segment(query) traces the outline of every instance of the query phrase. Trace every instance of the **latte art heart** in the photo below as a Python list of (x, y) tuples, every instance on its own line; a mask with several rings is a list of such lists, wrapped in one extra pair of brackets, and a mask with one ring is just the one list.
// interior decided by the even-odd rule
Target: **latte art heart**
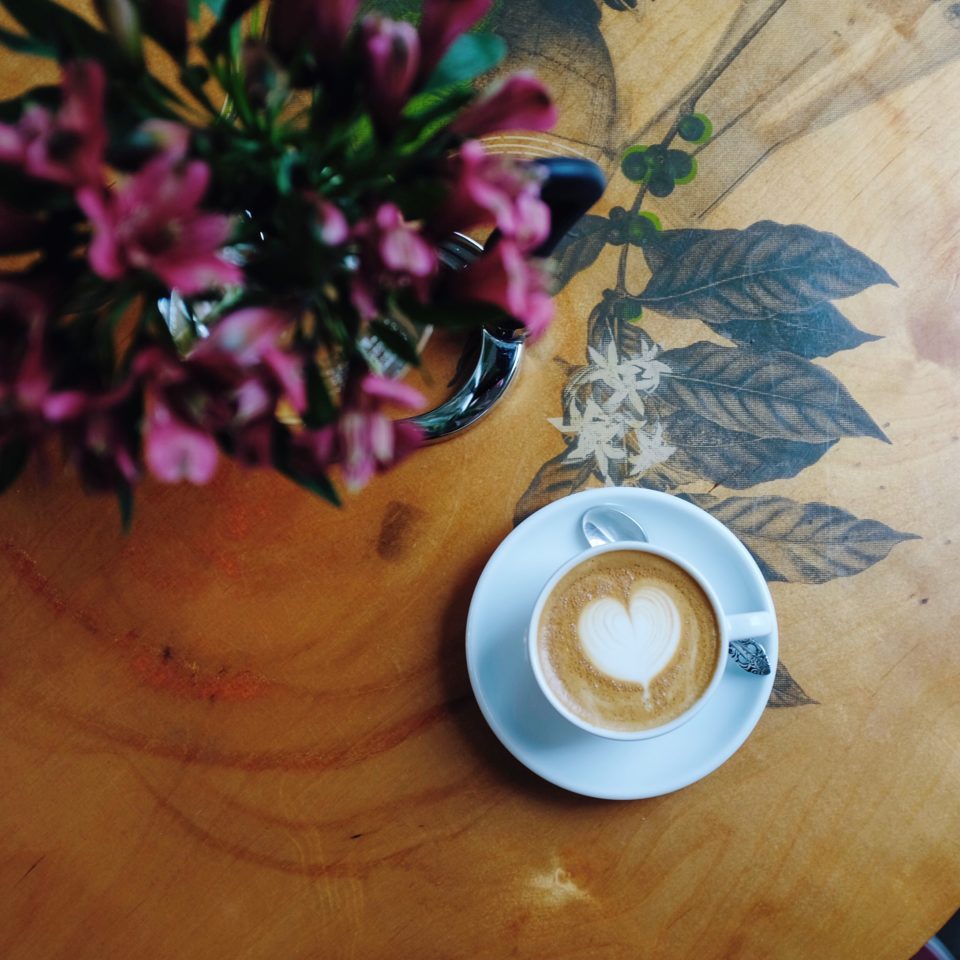
[(681, 617), (674, 600), (661, 589), (648, 586), (636, 590), (630, 598), (629, 609), (620, 601), (611, 597), (604, 597), (591, 602), (583, 609), (578, 622), (578, 635), (584, 650), (596, 667), (604, 673), (619, 680), (641, 684), (646, 688), (670, 662), (676, 654), (681, 634)]

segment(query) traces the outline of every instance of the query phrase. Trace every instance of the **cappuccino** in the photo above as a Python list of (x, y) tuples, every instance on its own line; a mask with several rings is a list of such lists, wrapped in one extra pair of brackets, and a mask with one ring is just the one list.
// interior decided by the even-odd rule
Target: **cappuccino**
[(680, 566), (657, 554), (631, 550), (615, 550), (591, 556), (565, 574), (546, 597), (537, 625), (536, 652), (544, 679), (555, 697), (570, 713), (597, 727), (620, 732), (642, 731), (665, 725), (690, 709), (705, 693), (716, 671), (721, 652), (721, 631), (711, 601), (697, 581)]

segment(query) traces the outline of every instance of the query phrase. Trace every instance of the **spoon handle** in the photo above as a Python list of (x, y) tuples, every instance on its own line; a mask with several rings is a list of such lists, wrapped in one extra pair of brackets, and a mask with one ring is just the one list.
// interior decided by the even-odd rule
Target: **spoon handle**
[(750, 673), (761, 676), (765, 676), (771, 674), (771, 667), (763, 647), (757, 641), (750, 639), (743, 640), (730, 640), (728, 646), (728, 653), (731, 659), (740, 667)]

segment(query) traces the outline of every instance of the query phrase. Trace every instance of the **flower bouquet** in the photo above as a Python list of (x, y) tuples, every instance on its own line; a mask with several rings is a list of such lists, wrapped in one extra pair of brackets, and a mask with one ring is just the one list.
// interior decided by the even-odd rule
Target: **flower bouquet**
[[(13, 52), (58, 60), (61, 80), (0, 103), (0, 490), (12, 483), (32, 455), (47, 470), (57, 446), (90, 491), (114, 491), (128, 523), (134, 485), (148, 472), (161, 481), (208, 482), (222, 454), (249, 466), (270, 466), (333, 502), (339, 502), (332, 475), (354, 490), (413, 450), (422, 438), (416, 424), (388, 417), (388, 408), (416, 408), (424, 401), (413, 388), (378, 374), (366, 345), (371, 337), (403, 362), (417, 362), (417, 340), (396, 317), (418, 324), (476, 327), (499, 318), (539, 334), (553, 313), (543, 261), (533, 255), (551, 226), (537, 169), (488, 152), (479, 137), (503, 129), (545, 130), (555, 122), (555, 107), (536, 77), (522, 72), (485, 87), (474, 82), (503, 58), (503, 43), (486, 32), (465, 33), (484, 17), (491, 0), (425, 0), (419, 25), (374, 14), (359, 17), (357, 0), (276, 0), (265, 10), (254, 0), (96, 0), (97, 24), (50, 0), (3, 0), (14, 27), (0, 30), (0, 40)], [(456, 276), (440, 268), (438, 249), (451, 231), (495, 227), (498, 240)], [(171, 300), (182, 323), (172, 323)]]

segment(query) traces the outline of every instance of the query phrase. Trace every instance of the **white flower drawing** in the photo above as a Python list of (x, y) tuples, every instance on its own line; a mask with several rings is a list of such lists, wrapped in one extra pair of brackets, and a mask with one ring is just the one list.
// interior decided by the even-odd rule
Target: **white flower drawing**
[[(638, 476), (668, 459), (677, 449), (663, 440), (663, 427), (658, 423), (651, 425), (645, 415), (644, 398), (656, 390), (663, 375), (671, 373), (669, 365), (658, 359), (659, 345), (643, 340), (639, 354), (621, 359), (614, 341), (608, 345), (605, 353), (588, 346), (589, 363), (572, 377), (566, 392), (567, 404), (564, 418), (549, 418), (549, 422), (564, 434), (576, 434), (576, 441), (567, 448), (566, 460), (583, 461), (593, 457), (604, 483), (616, 482), (611, 476), (611, 463), (624, 464), (618, 475)], [(600, 390), (588, 390), (584, 399), (581, 387), (598, 385)]]
[(638, 425), (633, 432), (639, 447), (638, 452), (629, 456), (630, 476), (638, 476), (644, 474), (653, 467), (669, 459), (677, 448), (663, 440), (663, 426), (658, 422), (651, 432), (644, 430)]
[(563, 433), (572, 433), (577, 435), (576, 441), (568, 450), (566, 456), (567, 460), (584, 460), (592, 456), (596, 459), (598, 468), (605, 477), (609, 474), (609, 460), (623, 460), (627, 456), (623, 444), (623, 438), (626, 431), (626, 425), (615, 421), (593, 399), (588, 399), (582, 411), (576, 404), (571, 404), (567, 411), (568, 424), (561, 418), (548, 418), (550, 423)]
[(603, 409), (612, 412), (627, 403), (642, 417), (644, 413), (643, 395), (651, 393), (659, 386), (661, 376), (671, 372), (669, 365), (657, 359), (660, 349), (659, 345), (645, 341), (638, 355), (620, 359), (615, 342), (611, 341), (607, 347), (606, 355), (592, 347), (588, 347), (588, 355), (591, 362), (571, 379), (570, 386), (575, 389), (585, 384), (601, 384), (610, 394), (602, 399)]

